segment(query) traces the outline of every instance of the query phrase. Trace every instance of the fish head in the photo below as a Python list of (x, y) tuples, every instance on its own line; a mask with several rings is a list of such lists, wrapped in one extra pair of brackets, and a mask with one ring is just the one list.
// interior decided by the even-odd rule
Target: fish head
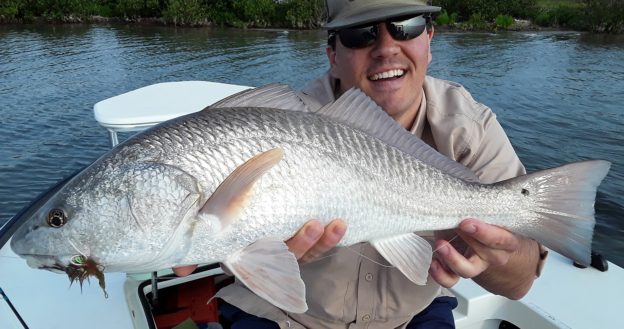
[(52, 270), (59, 271), (63, 269), (65, 264), (69, 264), (69, 258), (77, 252), (70, 244), (65, 227), (69, 222), (74, 222), (74, 214), (79, 213), (76, 208), (62, 201), (68, 190), (67, 184), (53, 192), (48, 191), (41, 199), (34, 202), (24, 211), (19, 216), (22, 223), (18, 230), (13, 234), (11, 241), (11, 247), (14, 252), (26, 259), (31, 267), (40, 268), (48, 268)]
[(29, 266), (68, 274), (71, 278), (81, 278), (91, 275), (99, 276), (104, 271), (138, 272), (162, 269), (175, 264), (176, 259), (182, 258), (189, 247), (193, 213), (200, 197), (194, 179), (176, 168), (150, 163), (114, 166), (112, 170), (105, 166), (91, 167), (77, 175), (45, 200), (36, 204), (24, 213), (24, 223), (13, 236), (11, 246), (14, 252), (27, 260)]
[(63, 201), (71, 190), (68, 183), (71, 179), (66, 179), (43, 194), (15, 217), (15, 221), (22, 224), (13, 235), (11, 239), (11, 249), (25, 260), (30, 267), (48, 270), (53, 272), (67, 274), (71, 283), (79, 282), (81, 287), (84, 280), (91, 276), (95, 276), (106, 295), (103, 268), (77, 247), (78, 243), (74, 243), (66, 230), (62, 229), (67, 223), (75, 221), (75, 214), (80, 214), (79, 209), (73, 205)]

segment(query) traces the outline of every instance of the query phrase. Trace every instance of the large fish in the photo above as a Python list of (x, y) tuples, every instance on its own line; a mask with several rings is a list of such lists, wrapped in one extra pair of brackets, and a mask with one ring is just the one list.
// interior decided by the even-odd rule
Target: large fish
[(430, 244), (412, 232), (455, 228), (461, 220), (469, 217), (478, 218), (531, 238), (583, 264), (589, 264), (592, 234), (595, 222), (593, 205), (597, 187), (608, 172), (611, 163), (598, 160), (575, 163), (526, 175), (494, 184), (480, 184), (474, 174), (461, 165), (441, 155), (401, 127), (359, 90), (351, 90), (336, 101), (315, 113), (306, 112), (300, 98), (287, 87), (274, 85), (235, 95), (200, 112), (165, 122), (118, 145), (68, 182), (46, 202), (29, 211), (32, 215), (13, 237), (11, 246), (16, 253), (27, 259), (29, 266), (68, 273), (72, 281), (95, 275), (103, 288), (104, 271), (150, 271), (188, 264), (223, 262), (252, 291), (284, 310), (297, 313), (306, 311), (305, 289), (296, 260), (283, 241), (290, 237), (311, 217), (326, 222), (333, 218), (344, 218), (349, 228), (340, 244), (346, 245), (369, 241), (387, 260), (416, 284), (425, 284), (432, 253)]

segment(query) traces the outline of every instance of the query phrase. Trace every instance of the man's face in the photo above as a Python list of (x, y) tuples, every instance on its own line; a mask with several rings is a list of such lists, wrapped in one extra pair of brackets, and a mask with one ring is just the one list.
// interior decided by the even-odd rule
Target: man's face
[(434, 32), (424, 32), (419, 36), (411, 40), (401, 41), (393, 39), (386, 28), (386, 24), (380, 23), (378, 27), (379, 31), (376, 41), (369, 47), (352, 49), (345, 47), (337, 36), (335, 51), (327, 47), (327, 53), (331, 66), (331, 76), (340, 80), (340, 91), (343, 92), (353, 87), (357, 87), (363, 91), (404, 127), (408, 128), (412, 123), (419, 108), (422, 97), (422, 86), (427, 71), (427, 67), (431, 60), (430, 43)]

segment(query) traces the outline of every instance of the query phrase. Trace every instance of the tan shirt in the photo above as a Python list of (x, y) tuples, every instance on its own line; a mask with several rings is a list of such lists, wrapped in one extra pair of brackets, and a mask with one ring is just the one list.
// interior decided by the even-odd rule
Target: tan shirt
[[(415, 285), (396, 269), (381, 264), (388, 264), (379, 253), (366, 242), (347, 248), (338, 248), (322, 259), (301, 266), (302, 277), (306, 285), (306, 299), (310, 309), (304, 314), (287, 314), (254, 294), (241, 284), (236, 283), (222, 289), (217, 295), (246, 312), (275, 321), (283, 328), (325, 328), (329, 329), (350, 328), (386, 329), (391, 328), (404, 328), (411, 318), (429, 305), (433, 299), (442, 294), (441, 287), (430, 277), (426, 286)], [(475, 172), (482, 182), (495, 182), (523, 174), (525, 170), (493, 112), (486, 106), (475, 101), (463, 86), (427, 76), (424, 83), (424, 95), (419, 112), (411, 131), (444, 155), (463, 164)], [(334, 84), (328, 73), (303, 88), (304, 99), (313, 109), (331, 102), (335, 99)]]

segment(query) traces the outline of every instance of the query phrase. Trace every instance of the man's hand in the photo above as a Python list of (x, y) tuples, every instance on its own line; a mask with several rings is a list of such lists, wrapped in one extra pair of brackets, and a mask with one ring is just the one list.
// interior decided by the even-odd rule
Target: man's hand
[(290, 251), (293, 252), (298, 260), (303, 263), (311, 261), (318, 258), (336, 246), (345, 234), (347, 227), (345, 222), (339, 219), (334, 219), (325, 227), (317, 220), (311, 220), (304, 224), (293, 237), (286, 241)]
[[(309, 262), (321, 256), (328, 251), (335, 247), (340, 240), (344, 235), (346, 231), (346, 223), (339, 219), (335, 219), (325, 227), (317, 220), (311, 220), (304, 224), (294, 236), (285, 242), (289, 248), (289, 250), (295, 254), (296, 258), (302, 262)], [(171, 270), (178, 276), (186, 276), (192, 273), (197, 267), (197, 265), (191, 265), (187, 266), (175, 267)]]
[(468, 247), (462, 254), (446, 240), (438, 240), (433, 248), (437, 251), (430, 267), (430, 275), (441, 285), (448, 288), (457, 283), (460, 277), (471, 278), (488, 290), (512, 298), (520, 298), (527, 292), (534, 280), (539, 254), (536, 242), (518, 236), (498, 226), (490, 225), (475, 219), (466, 219), (459, 226), (456, 232)]
[(199, 266), (196, 265), (190, 265), (186, 266), (176, 267), (172, 268), (173, 272), (178, 276), (182, 276), (181, 277), (189, 275)]

